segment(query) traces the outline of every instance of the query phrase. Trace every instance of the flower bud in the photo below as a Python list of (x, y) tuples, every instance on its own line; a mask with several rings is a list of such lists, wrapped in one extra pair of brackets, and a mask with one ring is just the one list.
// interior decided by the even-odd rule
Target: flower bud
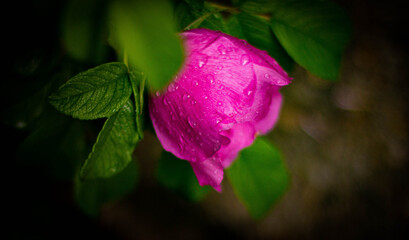
[(282, 102), (282, 97), (278, 90), (291, 82), (287, 74), (272, 57), (265, 52), (250, 45), (245, 40), (241, 40), (223, 33), (206, 29), (194, 29), (181, 33), (185, 48), (185, 63), (175, 78), (162, 93), (158, 93), (150, 98), (149, 109), (152, 122), (158, 138), (165, 150), (173, 153), (176, 157), (189, 161), (196, 175), (200, 185), (209, 185), (219, 191), (221, 182), (223, 178), (223, 169), (229, 166), (237, 156), (240, 150), (252, 144), (257, 134), (264, 134), (271, 130), (277, 120)]

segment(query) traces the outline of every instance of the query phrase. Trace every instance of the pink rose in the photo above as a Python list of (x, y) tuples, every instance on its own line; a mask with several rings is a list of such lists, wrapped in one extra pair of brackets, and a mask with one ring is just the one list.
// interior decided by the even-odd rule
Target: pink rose
[(271, 130), (277, 120), (283, 98), (279, 92), (280, 87), (290, 83), (290, 79), (287, 74), (272, 57), (265, 52), (250, 45), (245, 41), (220, 32), (204, 29), (195, 29), (181, 33), (184, 42), (186, 57), (184, 65), (173, 81), (163, 93), (158, 93), (150, 98), (149, 107), (151, 119), (158, 138), (165, 150), (170, 152), (179, 158), (189, 161), (196, 175), (200, 185), (209, 185), (218, 191), (222, 190), (220, 186), (223, 177), (223, 169), (228, 167), (237, 156), (240, 150), (252, 144), (257, 134), (264, 134)]

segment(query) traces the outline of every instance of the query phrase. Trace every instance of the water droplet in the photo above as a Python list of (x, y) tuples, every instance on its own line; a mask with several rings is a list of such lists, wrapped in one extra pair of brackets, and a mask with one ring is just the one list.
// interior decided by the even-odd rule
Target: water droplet
[(191, 103), (193, 105), (197, 103), (197, 101), (196, 100), (192, 100)]
[(190, 117), (188, 117), (188, 122), (191, 127), (194, 128), (197, 126), (197, 122), (193, 119)]
[(169, 92), (173, 92), (179, 87), (174, 85), (176, 84), (172, 82), (172, 83), (169, 84), (167, 89), (168, 91)]
[(156, 91), (156, 96), (159, 97), (160, 96), (160, 92), (158, 91)]
[(220, 64), (217, 68), (220, 70), (224, 69), (223, 68), (222, 64), (221, 66)]
[(200, 84), (198, 83), (200, 82), (196, 81), (194, 82), (195, 86), (198, 86)]
[(206, 78), (208, 82), (209, 80), (211, 84), (214, 83), (215, 79), (214, 80), (214, 76), (209, 74), (209, 76), (208, 74)]
[(240, 62), (242, 66), (243, 64), (243, 66), (248, 64), (250, 61), (250, 59), (248, 55), (247, 54), (243, 54), (241, 57)]
[(207, 100), (208, 98), (207, 94), (206, 96), (205, 94), (203, 97), (204, 100)]
[(206, 65), (206, 64), (208, 60), (208, 56), (204, 54), (202, 54), (198, 56), (198, 67), (201, 68)]
[(169, 104), (169, 103), (166, 97), (164, 97), (163, 100), (164, 105), (168, 106)]
[(217, 102), (218, 106), (222, 106), (222, 102), (220, 101)]
[(270, 75), (267, 73), (263, 76), (268, 79), (269, 77), (270, 79)]
[(190, 95), (188, 94), (184, 94), (183, 97), (184, 102), (185, 101), (189, 99), (190, 97)]
[(220, 90), (224, 90), (225, 86), (224, 85), (220, 85), (219, 88)]
[(218, 49), (219, 53), (224, 55), (225, 53), (226, 55), (226, 47), (222, 44), (220, 45), (219, 45)]
[(246, 95), (249, 96), (253, 94), (253, 91), (248, 89), (246, 89), (242, 92)]

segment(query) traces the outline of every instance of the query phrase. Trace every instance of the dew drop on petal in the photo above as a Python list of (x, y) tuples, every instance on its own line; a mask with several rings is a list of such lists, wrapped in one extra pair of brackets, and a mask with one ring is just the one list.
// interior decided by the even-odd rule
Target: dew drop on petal
[(183, 96), (183, 100), (186, 101), (190, 98), (190, 95), (185, 93)]
[(176, 91), (179, 87), (178, 85), (172, 82), (172, 83), (169, 84), (167, 90), (169, 91), (167, 92), (172, 92)]
[(269, 77), (270, 79), (270, 75), (267, 73), (263, 76), (268, 79)]
[(220, 45), (219, 45), (218, 49), (219, 53), (224, 55), (225, 53), (226, 55), (226, 47), (222, 44)]
[(188, 122), (191, 127), (194, 128), (198, 125), (197, 124), (195, 120), (189, 117), (188, 118)]
[(164, 105), (168, 106), (169, 104), (169, 103), (166, 97), (164, 97), (163, 100)]
[(207, 80), (208, 81), (212, 84), (215, 82), (214, 76), (209, 74), (209, 76), (208, 74), (206, 78)]
[(248, 55), (247, 54), (243, 54), (241, 57), (240, 62), (242, 66), (243, 64), (243, 66), (248, 64), (250, 61), (250, 59)]
[(246, 95), (249, 96), (253, 94), (253, 91), (248, 89), (246, 89), (242, 92)]
[(222, 102), (220, 101), (218, 101), (217, 104), (218, 106), (222, 106)]

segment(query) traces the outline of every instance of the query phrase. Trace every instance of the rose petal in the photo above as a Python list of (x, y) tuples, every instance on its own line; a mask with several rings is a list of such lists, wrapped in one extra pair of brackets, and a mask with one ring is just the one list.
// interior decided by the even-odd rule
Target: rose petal
[(224, 168), (229, 167), (233, 160), (237, 157), (239, 152), (244, 148), (250, 146), (253, 142), (255, 138), (256, 131), (252, 123), (246, 123), (244, 124), (235, 124), (233, 127), (226, 131), (223, 131), (222, 134), (230, 139), (230, 144), (221, 147), (219, 151), (218, 150), (217, 155), (221, 160), (221, 162)]
[(211, 186), (216, 190), (220, 192), (221, 191), (221, 187), (220, 185), (222, 181), (223, 177), (223, 167), (220, 161), (220, 159), (216, 158), (210, 158), (206, 160), (201, 162), (190, 162), (191, 165), (200, 185), (202, 186), (206, 185), (210, 185)]
[(184, 89), (179, 87), (178, 89), (170, 93), (150, 99), (149, 106), (151, 119), (158, 138), (165, 150), (171, 152), (176, 156), (181, 159), (192, 161), (203, 161), (212, 156), (220, 149), (221, 143), (224, 140), (217, 130), (214, 123), (210, 122), (206, 115), (206, 112), (200, 104), (194, 103), (195, 99), (188, 94)]
[(282, 97), (280, 93), (276, 90), (273, 89), (270, 95), (270, 100), (265, 102), (269, 102), (269, 107), (260, 113), (255, 120), (256, 122), (255, 127), (257, 131), (261, 134), (265, 134), (271, 130), (277, 121), (278, 119), (282, 103)]

